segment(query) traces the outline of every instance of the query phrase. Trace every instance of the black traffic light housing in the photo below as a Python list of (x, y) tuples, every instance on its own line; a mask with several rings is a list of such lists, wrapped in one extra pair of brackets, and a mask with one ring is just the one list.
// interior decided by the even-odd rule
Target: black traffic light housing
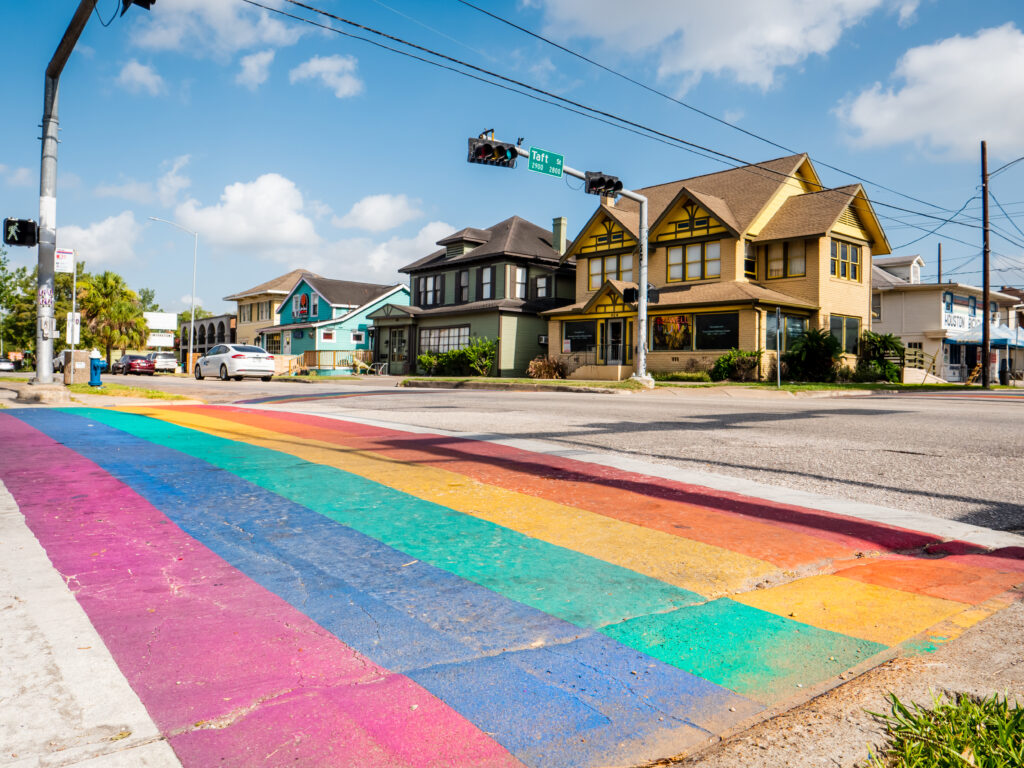
[(38, 230), (36, 221), (8, 218), (3, 220), (3, 243), (7, 245), (33, 247), (38, 245)]
[(585, 172), (585, 189), (586, 193), (600, 195), (613, 195), (619, 192), (623, 189), (623, 185), (621, 181), (618, 177), (609, 175), (602, 172), (588, 172)]
[(131, 5), (137, 5), (149, 10), (151, 6), (156, 0), (122, 0), (122, 10), (120, 15), (123, 16)]
[(468, 143), (468, 162), (511, 168), (515, 167), (518, 156), (518, 151), (515, 144), (504, 142), (500, 142), (484, 138), (469, 138)]

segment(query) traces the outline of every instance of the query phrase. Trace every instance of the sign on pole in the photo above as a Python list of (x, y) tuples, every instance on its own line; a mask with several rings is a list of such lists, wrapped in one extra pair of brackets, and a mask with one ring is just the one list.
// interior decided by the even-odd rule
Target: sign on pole
[(75, 269), (75, 252), (71, 249), (55, 249), (54, 270), (57, 273), (74, 273)]
[(563, 175), (563, 165), (564, 157), (565, 156), (530, 146), (529, 155), (529, 170), (544, 174), (560, 177)]
[(80, 343), (80, 335), (81, 313), (76, 313), (68, 312), (66, 316), (67, 317), (66, 332), (66, 344), (76, 345)]

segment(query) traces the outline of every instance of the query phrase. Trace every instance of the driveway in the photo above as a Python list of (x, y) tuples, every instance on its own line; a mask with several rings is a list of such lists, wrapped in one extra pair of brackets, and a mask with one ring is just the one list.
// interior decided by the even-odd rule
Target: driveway
[(0, 455), (0, 479), (167, 741), (184, 765), (579, 766), (635, 765), (701, 747), (717, 735), (789, 706), (900, 653), (926, 653), (1011, 603), (1024, 576), (1024, 547), (1008, 533), (984, 546), (893, 525), (682, 482), (660, 468), (596, 463), (560, 449), (534, 450), (433, 432), (256, 407), (156, 406), (130, 409), (30, 409), (0, 411), (2, 439), (20, 448)]

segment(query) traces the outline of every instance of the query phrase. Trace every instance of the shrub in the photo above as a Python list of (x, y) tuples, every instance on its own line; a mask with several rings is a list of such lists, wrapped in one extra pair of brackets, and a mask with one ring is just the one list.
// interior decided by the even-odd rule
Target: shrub
[(567, 372), (566, 365), (561, 361), (555, 358), (548, 356), (539, 356), (530, 361), (527, 371), (527, 376), (531, 378), (540, 379), (565, 379)]
[(710, 372), (710, 378), (715, 381), (727, 379), (738, 381), (751, 381), (756, 378), (758, 365), (760, 361), (761, 350), (745, 351), (737, 349), (732, 349), (718, 358), (715, 362)]
[(902, 357), (905, 349), (900, 339), (893, 334), (881, 334), (865, 330), (861, 337), (861, 353), (857, 368), (858, 381), (879, 381), (900, 382), (902, 378), (900, 366), (895, 363), (893, 358)]
[(671, 382), (710, 382), (711, 378), (707, 371), (678, 371), (674, 372), (652, 372), (651, 375), (656, 381)]
[(891, 361), (883, 359), (881, 361), (860, 359), (853, 374), (853, 380), (859, 382), (868, 382), (887, 381), (893, 383), (899, 383), (902, 379), (900, 366)]
[(497, 341), (485, 338), (473, 337), (467, 347), (440, 353), (422, 353), (417, 358), (417, 365), (427, 375), (466, 376), (486, 376), (492, 371), (497, 351)]
[(839, 341), (826, 330), (811, 328), (801, 334), (790, 342), (789, 349), (783, 356), (785, 365), (791, 378), (798, 380), (822, 382), (835, 380), (839, 364), (842, 357), (842, 348)]
[(433, 353), (424, 353), (417, 356), (417, 364), (420, 371), (427, 375), (434, 375), (438, 368), (440, 360), (437, 354)]

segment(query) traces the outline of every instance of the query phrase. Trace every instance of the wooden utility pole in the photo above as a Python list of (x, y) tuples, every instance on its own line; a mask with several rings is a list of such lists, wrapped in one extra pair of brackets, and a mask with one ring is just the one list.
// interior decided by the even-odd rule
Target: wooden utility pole
[(937, 283), (942, 283), (942, 244), (940, 241), (938, 244), (938, 255), (937, 253), (938, 262)]
[(990, 347), (990, 324), (989, 320), (990, 286), (989, 264), (990, 252), (989, 233), (988, 185), (989, 179), (987, 167), (987, 150), (986, 141), (981, 141), (981, 150), (982, 201), (983, 207), (983, 268), (982, 363), (981, 376), (982, 388), (990, 389), (990, 367), (989, 363)]

